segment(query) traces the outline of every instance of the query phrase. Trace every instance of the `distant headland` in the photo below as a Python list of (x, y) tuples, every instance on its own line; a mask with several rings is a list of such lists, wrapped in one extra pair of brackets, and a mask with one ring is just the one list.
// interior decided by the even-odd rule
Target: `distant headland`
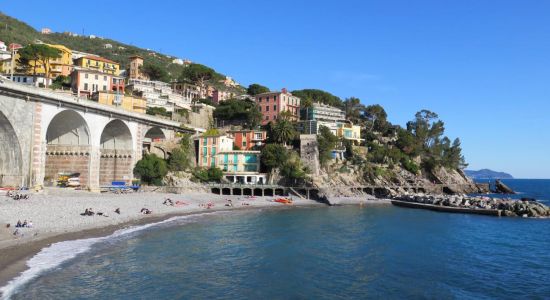
[(510, 174), (503, 172), (494, 171), (489, 169), (483, 169), (479, 170), (465, 170), (465, 174), (473, 179), (514, 179), (514, 177)]

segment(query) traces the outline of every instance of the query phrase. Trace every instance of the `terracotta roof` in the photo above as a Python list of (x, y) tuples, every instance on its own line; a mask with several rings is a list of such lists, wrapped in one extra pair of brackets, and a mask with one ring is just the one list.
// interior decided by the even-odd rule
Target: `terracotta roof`
[(93, 60), (101, 61), (106, 63), (119, 64), (119, 63), (112, 61), (102, 57), (97, 56), (93, 56), (89, 55), (87, 56), (81, 57), (83, 58)]

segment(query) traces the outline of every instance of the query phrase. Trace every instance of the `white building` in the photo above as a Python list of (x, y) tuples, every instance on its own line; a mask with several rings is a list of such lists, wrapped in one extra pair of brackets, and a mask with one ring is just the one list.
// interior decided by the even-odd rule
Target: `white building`
[(183, 59), (177, 58), (173, 60), (172, 63), (180, 65), (183, 65), (184, 63)]
[(300, 122), (301, 127), (304, 134), (318, 134), (320, 126), (328, 127), (332, 133), (336, 135), (339, 127), (338, 125), (346, 122), (345, 113), (341, 109), (327, 105), (322, 104), (318, 103), (313, 103), (312, 107), (302, 108), (301, 111), (301, 119), (304, 120)]
[(42, 28), (41, 31), (42, 34), (51, 34), (52, 32), (53, 31), (49, 28)]
[(104, 48), (107, 49), (112, 49), (113, 48), (112, 44), (106, 43), (108, 44), (104, 44)]
[(6, 44), (2, 41), (0, 41), (0, 60), (8, 59), (11, 58), (11, 53), (12, 52), (8, 51)]
[(37, 86), (41, 87), (45, 87), (47, 81), (48, 85), (48, 86), (52, 84), (52, 79), (50, 78), (48, 79), (47, 80), (45, 76), (36, 76), (25, 74), (14, 74), (13, 77), (9, 76), (6, 77), (10, 79), (14, 82), (21, 83), (21, 84)]
[(154, 81), (135, 79), (129, 79), (127, 88), (140, 93), (142, 97), (146, 99), (148, 107), (162, 107), (171, 112), (175, 109), (185, 109), (190, 110), (192, 99), (173, 92), (170, 84), (159, 81)]

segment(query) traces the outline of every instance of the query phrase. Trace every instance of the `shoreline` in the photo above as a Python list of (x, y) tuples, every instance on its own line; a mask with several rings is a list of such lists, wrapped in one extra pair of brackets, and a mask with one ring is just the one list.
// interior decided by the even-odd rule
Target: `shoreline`
[[(253, 199), (248, 199), (241, 196), (223, 196), (205, 193), (193, 193), (194, 197), (199, 197), (203, 201), (189, 201), (198, 205), (184, 209), (174, 211), (170, 211), (168, 206), (165, 211), (148, 215), (137, 214), (124, 221), (112, 224), (95, 223), (88, 227), (76, 226), (59, 230), (53, 230), (40, 235), (16, 239), (0, 240), (0, 287), (4, 287), (12, 280), (16, 278), (23, 272), (28, 269), (27, 262), (43, 249), (55, 243), (67, 241), (101, 237), (106, 237), (121, 229), (161, 222), (174, 217), (187, 216), (224, 211), (242, 211), (262, 209), (291, 209), (301, 207), (330, 207), (324, 203), (313, 200), (300, 199), (295, 197), (293, 205), (284, 205), (268, 201), (276, 197), (257, 197)], [(141, 196), (147, 196), (154, 199), (149, 201), (162, 202), (163, 198), (167, 196), (172, 198), (187, 197), (191, 194), (172, 194), (150, 193), (140, 194), (130, 194), (126, 197), (135, 200)], [(357, 205), (361, 204), (370, 205), (391, 204), (390, 200), (382, 199), (370, 200), (366, 197), (354, 197), (342, 205)], [(78, 196), (100, 198), (100, 201), (111, 202), (117, 202), (118, 195), (91, 195), (87, 193)], [(227, 199), (232, 199), (237, 202), (249, 202), (250, 205), (244, 205), (229, 207), (223, 205)], [(205, 201), (214, 202), (219, 206), (208, 209), (201, 207), (199, 202)], [(42, 195), (42, 198), (53, 198), (48, 200), (66, 198), (66, 195)], [(72, 217), (76, 219), (85, 218), (97, 218), (93, 217)], [(4, 224), (6, 220), (0, 219)]]

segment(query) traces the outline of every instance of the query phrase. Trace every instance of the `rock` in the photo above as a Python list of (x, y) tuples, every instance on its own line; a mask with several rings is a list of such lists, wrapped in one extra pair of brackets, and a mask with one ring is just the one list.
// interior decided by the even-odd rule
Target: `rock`
[(495, 182), (495, 193), (504, 194), (516, 194), (511, 188), (506, 185), (501, 181), (497, 179)]

